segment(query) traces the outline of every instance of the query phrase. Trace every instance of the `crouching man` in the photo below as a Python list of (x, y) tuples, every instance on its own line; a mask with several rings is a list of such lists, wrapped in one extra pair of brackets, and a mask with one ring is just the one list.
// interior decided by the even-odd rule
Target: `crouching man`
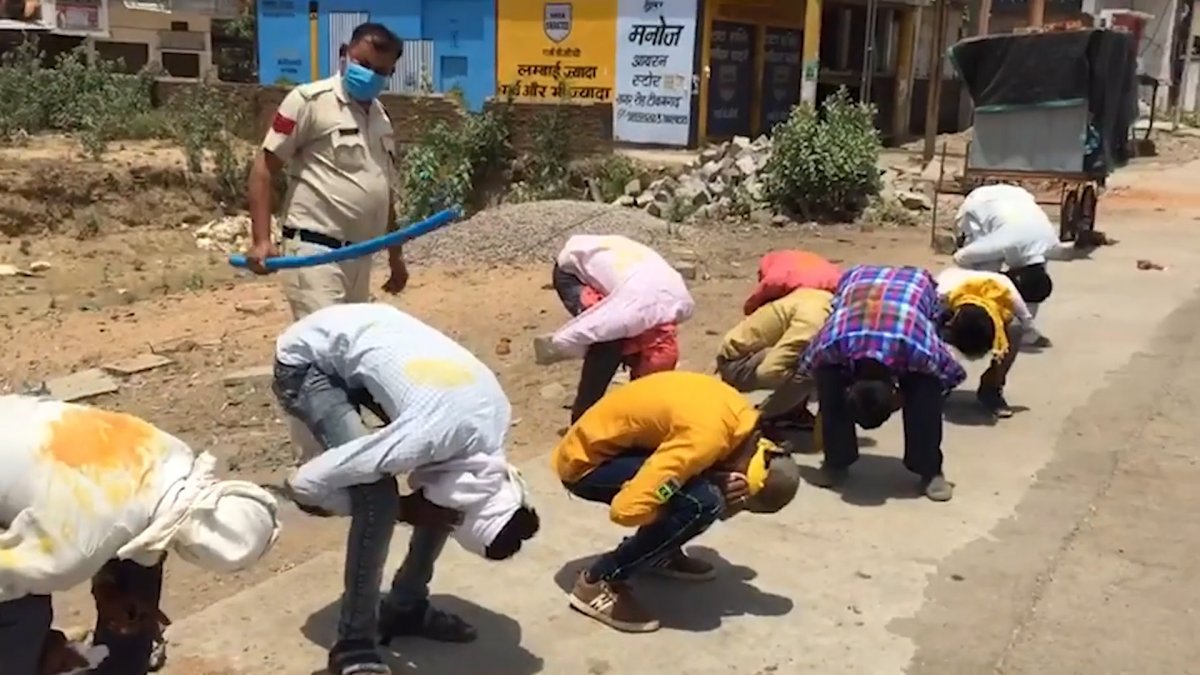
[(808, 373), (798, 368), (800, 357), (828, 318), (833, 295), (828, 291), (800, 288), (780, 298), (761, 305), (725, 335), (717, 360), (717, 372), (725, 382), (742, 392), (769, 389), (772, 393), (758, 406), (762, 419), (762, 425), (773, 431), (788, 427), (812, 428), (814, 420), (806, 407), (816, 387)]
[[(1008, 374), (1014, 364), (1024, 337), (1031, 332), (1036, 333), (1033, 314), (1026, 303), (1037, 303), (1047, 299), (1052, 289), (1050, 278), (1045, 275), (1016, 276), (1020, 285), (1007, 275), (991, 272), (949, 267), (937, 276), (937, 289), (946, 309), (944, 334), (949, 342), (965, 354), (977, 352), (990, 333), (992, 362), (980, 378), (976, 399), (994, 418), (1009, 418), (1014, 414), (1004, 394)], [(984, 325), (992, 325), (990, 332)]]
[(62, 650), (66, 641), (52, 631), (52, 595), (91, 580), (98, 613), (94, 644), (108, 648), (108, 657), (89, 673), (140, 675), (148, 672), (153, 645), (167, 619), (159, 609), (164, 556), (169, 552), (196, 566), (217, 572), (233, 572), (252, 566), (271, 549), (279, 534), (275, 498), (258, 486), (242, 481), (219, 481), (214, 474), (215, 458), (207, 453), (196, 454), (186, 443), (135, 417), (89, 407), (23, 396), (0, 396), (0, 424), (6, 431), (0, 443), (0, 671), (7, 675), (38, 675), (40, 667), (73, 662)]
[[(324, 450), (301, 466), (288, 483), (292, 499), (313, 513), (351, 516), (337, 641), (331, 649), (328, 668), (333, 675), (390, 672), (376, 646), (402, 634), (449, 642), (473, 641), (475, 630), (460, 618), (431, 607), (428, 598), (435, 563), (450, 536), (468, 551), (490, 560), (510, 559), (539, 529), (538, 515), (527, 503), (525, 487), (517, 471), (507, 463), (504, 446), (512, 409), (494, 374), (470, 352), (431, 327), (388, 304), (350, 304), (322, 308), (288, 328), (277, 341), (274, 391), (285, 411), (302, 422)], [(379, 591), (393, 528), (398, 520), (414, 525), (408, 552), (381, 603)], [(370, 405), (386, 426), (373, 432), (367, 430), (356, 407), (359, 402)], [(395, 476), (406, 473), (413, 494), (401, 498)]]
[[(927, 270), (911, 267), (856, 266), (846, 271), (835, 294), (830, 318), (804, 354), (800, 367), (815, 375), (823, 440), (824, 462), (817, 482), (823, 487), (835, 487), (843, 481), (859, 454), (855, 424), (867, 430), (879, 427), (897, 410), (903, 408), (904, 436), (904, 466), (919, 477), (921, 490), (932, 501), (949, 501), (952, 496), (952, 485), (943, 478), (942, 414), (945, 395), (965, 379), (965, 373), (938, 332), (944, 315), (933, 278)], [(986, 352), (993, 344), (988, 325), (972, 321), (955, 329), (984, 334), (961, 341), (971, 356)]]
[(760, 259), (757, 284), (744, 304), (744, 314), (749, 316), (765, 304), (784, 297), (797, 289), (804, 288), (834, 292), (843, 272), (839, 266), (816, 253), (795, 249), (770, 251)]
[(719, 518), (728, 517), (743, 509), (759, 513), (775, 513), (792, 501), (800, 481), (797, 465), (758, 432), (759, 415), (737, 391), (712, 376), (690, 372), (674, 371), (647, 376), (606, 395), (573, 425), (553, 452), (553, 465), (565, 487), (574, 495), (587, 500), (608, 504), (611, 521), (637, 531), (580, 573), (568, 600), (573, 608), (619, 631), (648, 632), (659, 629), (659, 621), (632, 597), (627, 581), (638, 572), (656, 573), (684, 580), (703, 581), (714, 577), (712, 565), (684, 554), (682, 546), (702, 533)]
[(561, 301), (573, 318), (552, 335), (535, 339), (537, 362), (546, 364), (569, 358), (583, 357), (581, 374), (571, 413), (572, 424), (602, 396), (622, 364), (630, 370), (630, 380), (652, 373), (674, 369), (678, 360), (677, 324), (690, 318), (694, 310), (694, 302), (681, 275), (654, 250), (623, 236), (577, 235), (570, 237), (559, 254), (552, 272), (553, 285)]

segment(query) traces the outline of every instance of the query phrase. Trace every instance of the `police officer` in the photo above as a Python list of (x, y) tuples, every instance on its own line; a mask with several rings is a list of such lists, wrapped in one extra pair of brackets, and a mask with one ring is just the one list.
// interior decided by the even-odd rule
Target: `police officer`
[[(378, 98), (402, 53), (402, 42), (390, 29), (378, 23), (364, 23), (355, 29), (348, 44), (341, 50), (342, 64), (338, 75), (293, 88), (281, 103), (250, 172), (248, 188), (252, 243), (247, 255), (250, 270), (266, 275), (265, 259), (280, 254), (271, 240), (272, 182), (286, 167), (289, 183), (282, 214), (283, 255), (314, 255), (380, 236), (396, 226), (392, 195), (395, 148), (391, 120)], [(343, 262), (292, 270), (282, 273), (285, 295), (296, 319), (332, 304), (370, 301), (370, 255)], [(397, 294), (407, 285), (408, 273), (400, 246), (388, 250), (391, 275), (382, 289)]]

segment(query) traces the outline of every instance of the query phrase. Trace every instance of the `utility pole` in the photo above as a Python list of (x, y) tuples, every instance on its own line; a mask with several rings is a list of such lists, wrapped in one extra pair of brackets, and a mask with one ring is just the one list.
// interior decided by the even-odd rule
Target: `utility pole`
[(989, 34), (990, 24), (990, 17), (992, 9), (992, 0), (981, 0), (978, 12), (976, 35), (985, 36)]
[(1028, 6), (1029, 10), (1028, 23), (1031, 28), (1039, 28), (1044, 25), (1045, 11), (1045, 0), (1028, 0)]
[(878, 0), (867, 0), (863, 57), (863, 70), (860, 82), (860, 102), (867, 103), (871, 102), (873, 80), (875, 75), (875, 60), (876, 28)]
[(933, 159), (936, 151), (936, 141), (938, 130), (942, 84), (946, 48), (946, 38), (948, 14), (947, 9), (947, 0), (935, 0), (935, 26), (930, 55), (931, 71), (927, 94), (923, 159), (926, 164)]

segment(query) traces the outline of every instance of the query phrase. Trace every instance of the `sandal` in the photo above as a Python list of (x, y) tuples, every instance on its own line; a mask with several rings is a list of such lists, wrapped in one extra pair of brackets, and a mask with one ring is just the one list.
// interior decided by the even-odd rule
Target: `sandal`
[(477, 636), (475, 629), (461, 618), (456, 615), (434, 608), (426, 601), (411, 610), (401, 613), (392, 608), (385, 601), (380, 604), (379, 621), (380, 644), (387, 645), (396, 637), (409, 636), (420, 637), (440, 642), (459, 643), (473, 642)]
[(368, 640), (348, 640), (337, 642), (329, 652), (327, 670), (332, 675), (391, 675), (392, 671), (383, 661), (373, 644)]

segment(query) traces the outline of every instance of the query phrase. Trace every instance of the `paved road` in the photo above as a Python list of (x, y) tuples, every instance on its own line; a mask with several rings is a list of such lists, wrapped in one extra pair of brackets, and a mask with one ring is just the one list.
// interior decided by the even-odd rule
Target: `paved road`
[[(1200, 376), (1191, 365), (1200, 347), (1200, 247), (1180, 216), (1105, 223), (1120, 243), (1085, 259), (1055, 265), (1056, 293), (1038, 318), (1055, 349), (1020, 357), (1010, 385), (1010, 402), (1029, 409), (992, 428), (961, 404), (948, 412), (947, 475), (958, 484), (955, 499), (946, 505), (912, 497), (910, 479), (899, 464), (899, 419), (877, 432), (843, 494), (808, 488), (778, 517), (744, 516), (718, 526), (699, 540), (695, 550), (723, 566), (720, 579), (702, 587), (656, 582), (639, 587), (665, 623), (659, 634), (633, 636), (615, 633), (568, 610), (562, 591), (583, 558), (621, 537), (601, 508), (565, 497), (541, 457), (525, 467), (545, 524), (543, 534), (517, 560), (495, 565), (448, 548), (434, 584), (443, 606), (461, 612), (480, 628), (481, 640), (466, 647), (397, 642), (396, 672), (514, 675), (541, 673), (835, 674), (1110, 673), (1200, 673), (1195, 634), (1200, 626), (1196, 559), (1200, 498), (1188, 479), (1200, 476), (1194, 437)], [(175, 624), (167, 673), (308, 673), (320, 669), (332, 630), (341, 571), (340, 554), (328, 553)], [(1139, 271), (1138, 258), (1167, 264), (1166, 271)], [(393, 566), (407, 541), (397, 536)]]

